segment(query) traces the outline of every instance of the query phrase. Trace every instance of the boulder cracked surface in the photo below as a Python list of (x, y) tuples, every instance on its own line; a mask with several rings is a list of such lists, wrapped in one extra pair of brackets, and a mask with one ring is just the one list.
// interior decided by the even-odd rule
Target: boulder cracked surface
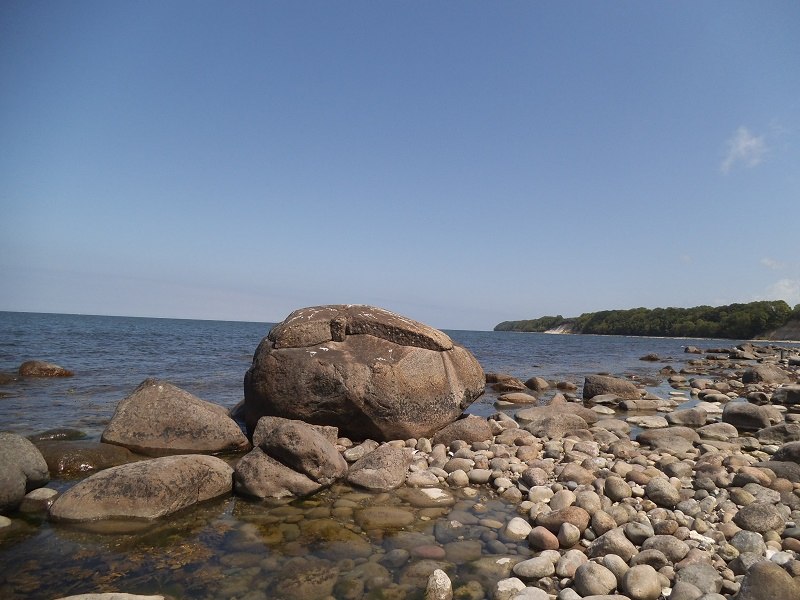
[(357, 439), (370, 438), (381, 441), (431, 436), (463, 413), (464, 409), (483, 393), (485, 381), (482, 369), (470, 352), (454, 343), (443, 332), (380, 308), (358, 305), (332, 305), (300, 309), (272, 329), (256, 350), (252, 365), (245, 377), (245, 421), (251, 434), (261, 416), (271, 415), (338, 427), (341, 434)]

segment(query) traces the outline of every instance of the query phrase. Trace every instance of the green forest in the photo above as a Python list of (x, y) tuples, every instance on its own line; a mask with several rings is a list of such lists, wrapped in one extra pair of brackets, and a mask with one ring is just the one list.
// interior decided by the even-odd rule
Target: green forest
[(738, 339), (752, 339), (778, 328), (795, 319), (800, 320), (800, 303), (792, 309), (784, 300), (774, 301), (760, 301), (715, 307), (701, 306), (690, 308), (637, 308), (625, 310), (609, 310), (583, 314), (574, 318), (564, 318), (560, 315), (543, 317), (536, 319), (504, 322), (497, 325), (494, 331), (544, 332), (560, 326), (567, 328), (571, 333), (585, 334), (715, 338)]

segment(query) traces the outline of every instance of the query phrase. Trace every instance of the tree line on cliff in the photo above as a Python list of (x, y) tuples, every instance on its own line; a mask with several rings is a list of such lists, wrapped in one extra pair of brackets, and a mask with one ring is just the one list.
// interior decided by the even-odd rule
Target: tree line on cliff
[(705, 305), (691, 308), (662, 308), (648, 309), (643, 307), (624, 310), (609, 310), (582, 314), (574, 318), (565, 318), (560, 315), (527, 320), (501, 322), (495, 327), (495, 331), (541, 332), (558, 329), (571, 333), (585, 334), (720, 338), (733, 339), (752, 339), (761, 336), (794, 320), (800, 320), (800, 303), (792, 309), (784, 300), (772, 301), (759, 301), (714, 307)]

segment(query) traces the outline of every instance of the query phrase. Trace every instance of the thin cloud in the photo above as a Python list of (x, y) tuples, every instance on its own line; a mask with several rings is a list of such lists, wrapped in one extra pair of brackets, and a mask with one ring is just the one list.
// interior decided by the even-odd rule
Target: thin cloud
[(771, 299), (781, 299), (787, 302), (791, 307), (800, 303), (800, 279), (795, 279), (783, 278), (767, 288), (767, 297)]
[(786, 263), (778, 261), (768, 257), (760, 259), (760, 263), (767, 268), (771, 270), (780, 270), (786, 267)]
[(748, 168), (752, 168), (762, 162), (768, 149), (765, 140), (765, 135), (757, 136), (750, 132), (748, 128), (742, 126), (737, 129), (735, 134), (728, 140), (727, 147), (727, 153), (721, 165), (720, 169), (722, 173), (726, 174), (730, 172), (735, 165), (741, 164)]

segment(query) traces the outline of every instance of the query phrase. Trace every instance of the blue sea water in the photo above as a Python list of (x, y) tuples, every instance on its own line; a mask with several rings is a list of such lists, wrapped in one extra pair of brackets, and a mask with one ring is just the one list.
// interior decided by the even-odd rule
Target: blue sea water
[[(117, 402), (133, 391), (146, 377), (162, 378), (208, 401), (231, 408), (243, 398), (243, 378), (258, 344), (268, 332), (272, 324), (262, 323), (0, 312), (0, 372), (15, 373), (22, 362), (32, 359), (51, 361), (75, 372), (75, 377), (60, 379), (25, 379), (0, 387), (0, 431), (11, 431), (26, 435), (57, 427), (79, 428), (97, 439), (113, 414)], [(447, 331), (453, 339), (472, 351), (486, 372), (503, 372), (524, 379), (535, 376), (581, 384), (586, 374), (603, 372), (647, 378), (655, 377), (666, 363), (679, 369), (687, 357), (682, 350), (687, 345), (730, 347), (736, 343), (729, 340), (662, 339), (613, 336), (581, 336), (479, 331)], [(494, 396), (487, 394), (469, 410), (479, 414), (492, 413)], [(657, 353), (664, 361), (641, 362), (641, 355)]]

